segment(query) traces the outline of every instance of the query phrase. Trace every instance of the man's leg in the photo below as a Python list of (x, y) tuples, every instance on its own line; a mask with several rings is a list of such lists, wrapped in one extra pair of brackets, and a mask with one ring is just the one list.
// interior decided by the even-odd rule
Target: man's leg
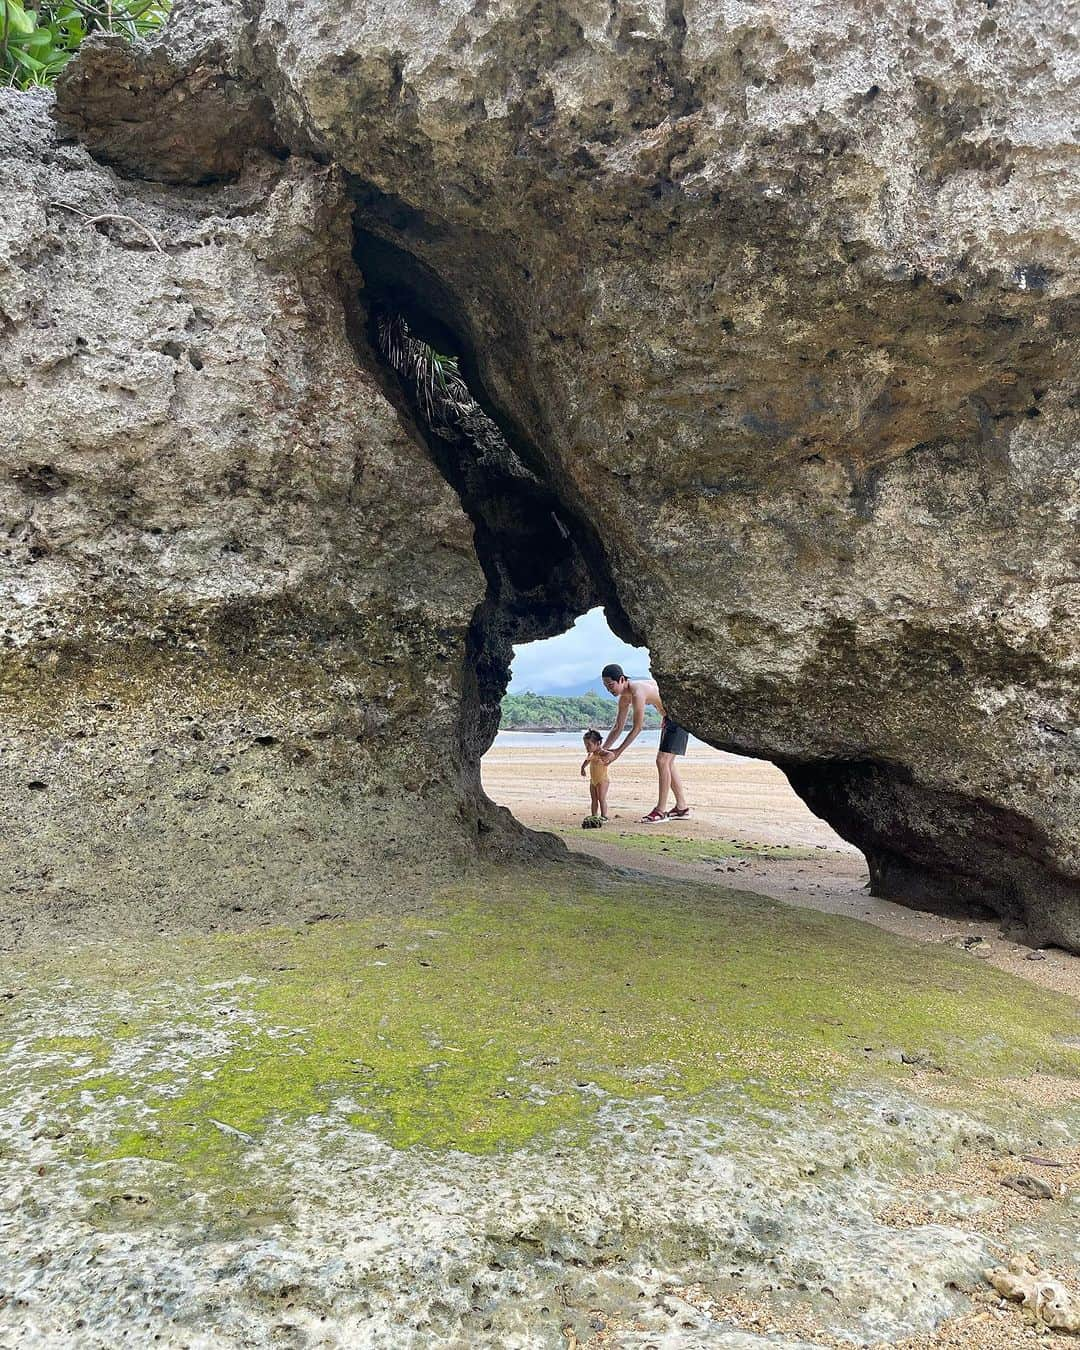
[(658, 800), (655, 810), (661, 813), (665, 812), (672, 781), (672, 766), (674, 758), (673, 754), (661, 751), (656, 756), (659, 784)]
[(671, 754), (670, 773), (670, 784), (675, 796), (675, 809), (681, 811), (688, 809), (683, 784), (677, 767), (677, 756)]

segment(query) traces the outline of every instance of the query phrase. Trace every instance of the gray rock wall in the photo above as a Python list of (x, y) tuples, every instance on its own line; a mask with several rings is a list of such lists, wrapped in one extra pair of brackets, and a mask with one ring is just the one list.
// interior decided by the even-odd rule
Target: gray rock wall
[(674, 712), (711, 741), (776, 759), (815, 808), (866, 849), (877, 890), (921, 904), (980, 898), (1040, 936), (1076, 944), (1080, 835), (1075, 518), (1080, 460), (1077, 452), (1072, 38), (1065, 6), (737, 5), (365, 6), (363, 13), (269, 4), (256, 27), (253, 47), (288, 135), (368, 184), (368, 224), (438, 274), (484, 390), (582, 517), (598, 522), (615, 591), (636, 636), (647, 641)]
[[(998, 5), (655, 3), (264, 4), (252, 10), (182, 1), (161, 42), (129, 52), (92, 44), (61, 85), (58, 112), (100, 159), (152, 180), (195, 184), (240, 178), (235, 187), (139, 190), (166, 211), (247, 189), (258, 208), (238, 229), (246, 238), (270, 212), (250, 164), (290, 185), (340, 170), (357, 226), (355, 261), (367, 285), (350, 311), (361, 334), (373, 299), (395, 301), (454, 341), (474, 388), (577, 537), (616, 624), (648, 646), (674, 714), (712, 742), (777, 760), (811, 804), (866, 850), (877, 890), (921, 905), (983, 900), (1039, 938), (1080, 945), (1080, 838), (1077, 549), (1076, 244), (1073, 39), (1065, 4)], [(456, 643), (484, 587), (468, 562), (465, 518), (440, 495), (440, 531), (372, 555), (369, 535), (354, 546), (376, 564), (387, 614), (411, 603), (416, 548), (436, 546), (451, 555)], [(459, 800), (474, 792), (475, 704), (491, 701), (505, 644), (529, 614), (507, 621), (490, 540), (479, 541), (493, 619), (464, 658), (466, 744)], [(250, 285), (277, 314), (304, 249), (329, 250), (340, 275), (346, 212), (326, 198)], [(305, 317), (278, 338), (317, 386), (345, 362), (339, 309), (336, 348), (323, 366), (326, 323)], [(434, 493), (445, 493), (381, 403), (379, 431)], [(420, 756), (451, 756), (454, 679)], [(265, 524), (290, 515), (288, 473), (263, 502)], [(415, 743), (410, 717), (388, 715), (407, 761)], [(416, 647), (399, 648), (404, 686), (417, 678)], [(130, 88), (138, 86), (145, 137), (133, 136)], [(257, 386), (269, 377), (267, 348), (248, 362)], [(399, 517), (407, 494), (389, 491), (380, 509)], [(305, 412), (297, 438), (310, 445), (318, 422)], [(326, 622), (322, 574), (310, 622)], [(325, 527), (335, 555), (346, 516)], [(273, 643), (260, 629), (249, 650), (266, 655)], [(476, 524), (482, 481), (464, 502)], [(227, 490), (214, 520), (238, 508)]]
[(63, 924), (86, 908), (227, 924), (235, 913), (338, 911), (353, 888), (385, 889), (417, 867), (459, 867), (474, 845), (478, 818), (461, 786), (460, 713), (466, 631), (485, 590), (468, 523), (452, 493), (360, 364), (345, 331), (343, 287), (350, 284), (348, 213), (337, 172), (302, 160), (253, 162), (241, 182), (213, 191), (171, 191), (118, 179), (78, 147), (56, 141), (47, 96), (5, 94), (1, 103), (4, 193), (0, 205), (0, 518), (3, 527), (0, 786), (5, 818), (0, 854), (8, 914)]

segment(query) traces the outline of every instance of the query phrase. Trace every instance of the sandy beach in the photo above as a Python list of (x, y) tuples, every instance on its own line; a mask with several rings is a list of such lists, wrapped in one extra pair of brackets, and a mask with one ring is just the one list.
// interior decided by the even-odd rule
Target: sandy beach
[[(1053, 948), (1040, 952), (1002, 937), (996, 920), (948, 917), (918, 911), (868, 895), (868, 873), (863, 855), (811, 812), (790, 787), (781, 771), (768, 762), (741, 758), (694, 742), (681, 767), (693, 815), (689, 820), (642, 826), (639, 818), (655, 804), (656, 774), (651, 746), (631, 749), (612, 770), (609, 801), (610, 823), (600, 831), (579, 828), (589, 808), (588, 784), (578, 774), (584, 753), (569, 737), (503, 736), (482, 760), (485, 791), (528, 827), (557, 832), (571, 848), (615, 865), (760, 893), (791, 903), (859, 919), (924, 943), (946, 943), (968, 949), (975, 958), (1048, 988), (1080, 997), (1080, 958)], [(716, 850), (735, 843), (759, 848), (739, 848), (729, 857)], [(693, 841), (701, 842), (700, 856), (694, 856)]]

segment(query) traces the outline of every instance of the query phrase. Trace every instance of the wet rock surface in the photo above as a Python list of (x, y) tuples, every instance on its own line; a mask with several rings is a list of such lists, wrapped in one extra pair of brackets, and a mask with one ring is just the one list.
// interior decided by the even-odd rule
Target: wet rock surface
[[(616, 627), (647, 645), (674, 715), (712, 743), (775, 759), (814, 808), (866, 851), (877, 892), (924, 906), (985, 903), (1036, 939), (1076, 946), (1080, 864), (1077, 706), (1075, 295), (1077, 226), (1071, 188), (1070, 24), (1066, 5), (950, 7), (756, 4), (337, 5), (268, 3), (252, 8), (183, 2), (158, 44), (123, 55), (98, 43), (72, 65), (59, 98), (63, 123), (127, 171), (160, 180), (209, 178), (239, 174), (238, 152), (293, 151), (289, 175), (339, 166), (355, 207), (356, 263), (375, 294), (454, 346), (473, 387), (573, 533), (593, 529), (595, 574)], [(473, 631), (467, 703), (490, 706), (499, 686), (506, 630), (495, 620)], [(168, 66), (162, 97), (147, 97), (145, 138), (131, 133), (129, 90)], [(336, 320), (292, 329), (288, 342), (317, 362)], [(315, 229), (339, 258), (344, 217)], [(279, 255), (262, 274), (269, 291), (294, 262)]]
[[(1035, 1200), (954, 1181), (909, 1212), (913, 1181), (979, 1153), (1055, 1156), (1076, 1138), (1076, 1006), (944, 951), (930, 955), (869, 928), (757, 899), (659, 884), (568, 881), (566, 870), (502, 876), (427, 896), (410, 912), (254, 933), (156, 941), (130, 956), (103, 942), (25, 960), (5, 974), (0, 1083), (0, 1170), (5, 1198), (0, 1341), (111, 1346), (125, 1330), (166, 1345), (564, 1346), (610, 1320), (622, 1345), (661, 1336), (719, 1347), (778, 1343), (685, 1301), (692, 1285), (722, 1308), (730, 1295), (760, 1300), (779, 1322), (796, 1313), (807, 1330), (781, 1344), (870, 1344), (929, 1329), (965, 1308), (985, 1269), (1015, 1245), (1058, 1264), (1075, 1233), (1075, 1199)], [(926, 1044), (944, 1069), (930, 1076), (886, 1051)], [(1031, 1102), (1034, 1069), (1074, 1089)]]

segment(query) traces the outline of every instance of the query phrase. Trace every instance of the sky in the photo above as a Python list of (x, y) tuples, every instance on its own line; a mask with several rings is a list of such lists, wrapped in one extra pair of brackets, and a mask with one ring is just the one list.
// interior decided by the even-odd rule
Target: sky
[(602, 608), (596, 608), (580, 618), (570, 630), (559, 636), (516, 647), (511, 670), (510, 693), (527, 692), (573, 695), (592, 689), (603, 690), (598, 676), (604, 665), (617, 661), (630, 675), (645, 675), (649, 669), (648, 650), (630, 647), (614, 635), (608, 626)]

